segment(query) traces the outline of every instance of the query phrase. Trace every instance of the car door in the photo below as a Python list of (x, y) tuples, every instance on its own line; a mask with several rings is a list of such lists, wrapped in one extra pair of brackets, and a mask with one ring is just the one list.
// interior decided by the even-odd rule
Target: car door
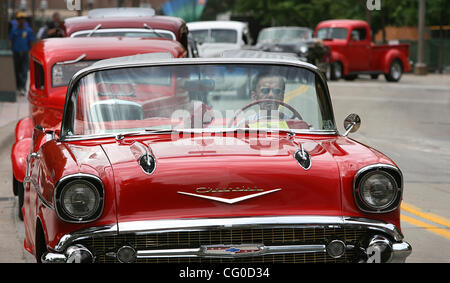
[(367, 71), (369, 68), (371, 57), (370, 35), (366, 28), (362, 27), (356, 27), (351, 30), (350, 39), (348, 45), (349, 53), (351, 57), (349, 59), (349, 72), (354, 72)]

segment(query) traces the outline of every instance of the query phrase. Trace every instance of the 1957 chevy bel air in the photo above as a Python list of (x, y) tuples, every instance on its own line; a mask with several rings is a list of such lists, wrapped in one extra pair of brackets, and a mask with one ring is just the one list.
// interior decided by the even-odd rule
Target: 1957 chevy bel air
[[(244, 59), (237, 51), (232, 58), (173, 59), (163, 54), (141, 55), (100, 61), (78, 72), (69, 83), (61, 128), (56, 131), (35, 127), (25, 183), (24, 221), (26, 234), (25, 247), (41, 262), (200, 262), (204, 263), (229, 262), (403, 262), (411, 252), (411, 246), (404, 240), (401, 232), (399, 207), (402, 199), (403, 184), (401, 171), (387, 156), (346, 136), (358, 129), (360, 122), (358, 115), (350, 115), (345, 121), (346, 132), (342, 135), (337, 131), (326, 79), (315, 66), (269, 53)], [(229, 74), (246, 76), (249, 95), (244, 98), (233, 95), (233, 90), (215, 89), (215, 84), (221, 82)]]

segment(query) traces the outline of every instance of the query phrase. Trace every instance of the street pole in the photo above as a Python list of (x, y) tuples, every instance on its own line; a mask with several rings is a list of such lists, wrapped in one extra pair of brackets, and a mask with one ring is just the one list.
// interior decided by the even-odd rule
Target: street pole
[(418, 52), (417, 63), (415, 66), (414, 73), (417, 75), (426, 75), (428, 71), (426, 65), (424, 61), (424, 45), (425, 41), (424, 40), (425, 22), (426, 4), (426, 0), (419, 0), (419, 10), (418, 17), (419, 15), (418, 28), (419, 37), (418, 40)]
[(0, 1), (0, 41), (4, 42), (4, 47), (0, 42), (0, 50), (2, 47), (7, 48), (8, 46), (7, 42), (8, 38), (8, 22), (9, 24), (8, 17), (8, 2), (6, 1)]

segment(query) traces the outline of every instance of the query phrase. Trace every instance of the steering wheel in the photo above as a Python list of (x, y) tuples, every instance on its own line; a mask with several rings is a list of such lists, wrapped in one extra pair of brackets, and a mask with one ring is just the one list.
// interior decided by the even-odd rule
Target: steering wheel
[(250, 103), (245, 106), (236, 112), (229, 124), (228, 127), (230, 127), (235, 123), (237, 116), (245, 110), (255, 105), (268, 102), (277, 103), (285, 107), (290, 110), (294, 114), (288, 119), (293, 119), (298, 118), (299, 120), (303, 120), (303, 119), (299, 112), (294, 108), (290, 105), (282, 101), (273, 99), (260, 99), (262, 100), (257, 100)]

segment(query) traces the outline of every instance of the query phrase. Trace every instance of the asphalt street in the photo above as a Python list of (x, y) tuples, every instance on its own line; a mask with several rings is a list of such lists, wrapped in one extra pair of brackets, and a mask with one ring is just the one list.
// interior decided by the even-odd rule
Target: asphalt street
[[(413, 252), (406, 262), (450, 262), (450, 76), (434, 75), (419, 77), (412, 75), (405, 75), (399, 83), (387, 83), (381, 75), (377, 81), (362, 77), (354, 81), (343, 81), (329, 83), (336, 119), (340, 132), (344, 133), (343, 124), (344, 118), (351, 113), (358, 113), (363, 121), (359, 131), (350, 135), (351, 138), (375, 148), (392, 158), (402, 170), (405, 182), (404, 199), (402, 207), (402, 230), (406, 240), (413, 246)], [(16, 213), (17, 200), (13, 196), (11, 186), (12, 173), (10, 161), (10, 151), (12, 146), (15, 123), (19, 118), (28, 115), (26, 101), (22, 96), (17, 103), (0, 103), (0, 262), (31, 262), (35, 260), (23, 249), (23, 223), (18, 220)]]

